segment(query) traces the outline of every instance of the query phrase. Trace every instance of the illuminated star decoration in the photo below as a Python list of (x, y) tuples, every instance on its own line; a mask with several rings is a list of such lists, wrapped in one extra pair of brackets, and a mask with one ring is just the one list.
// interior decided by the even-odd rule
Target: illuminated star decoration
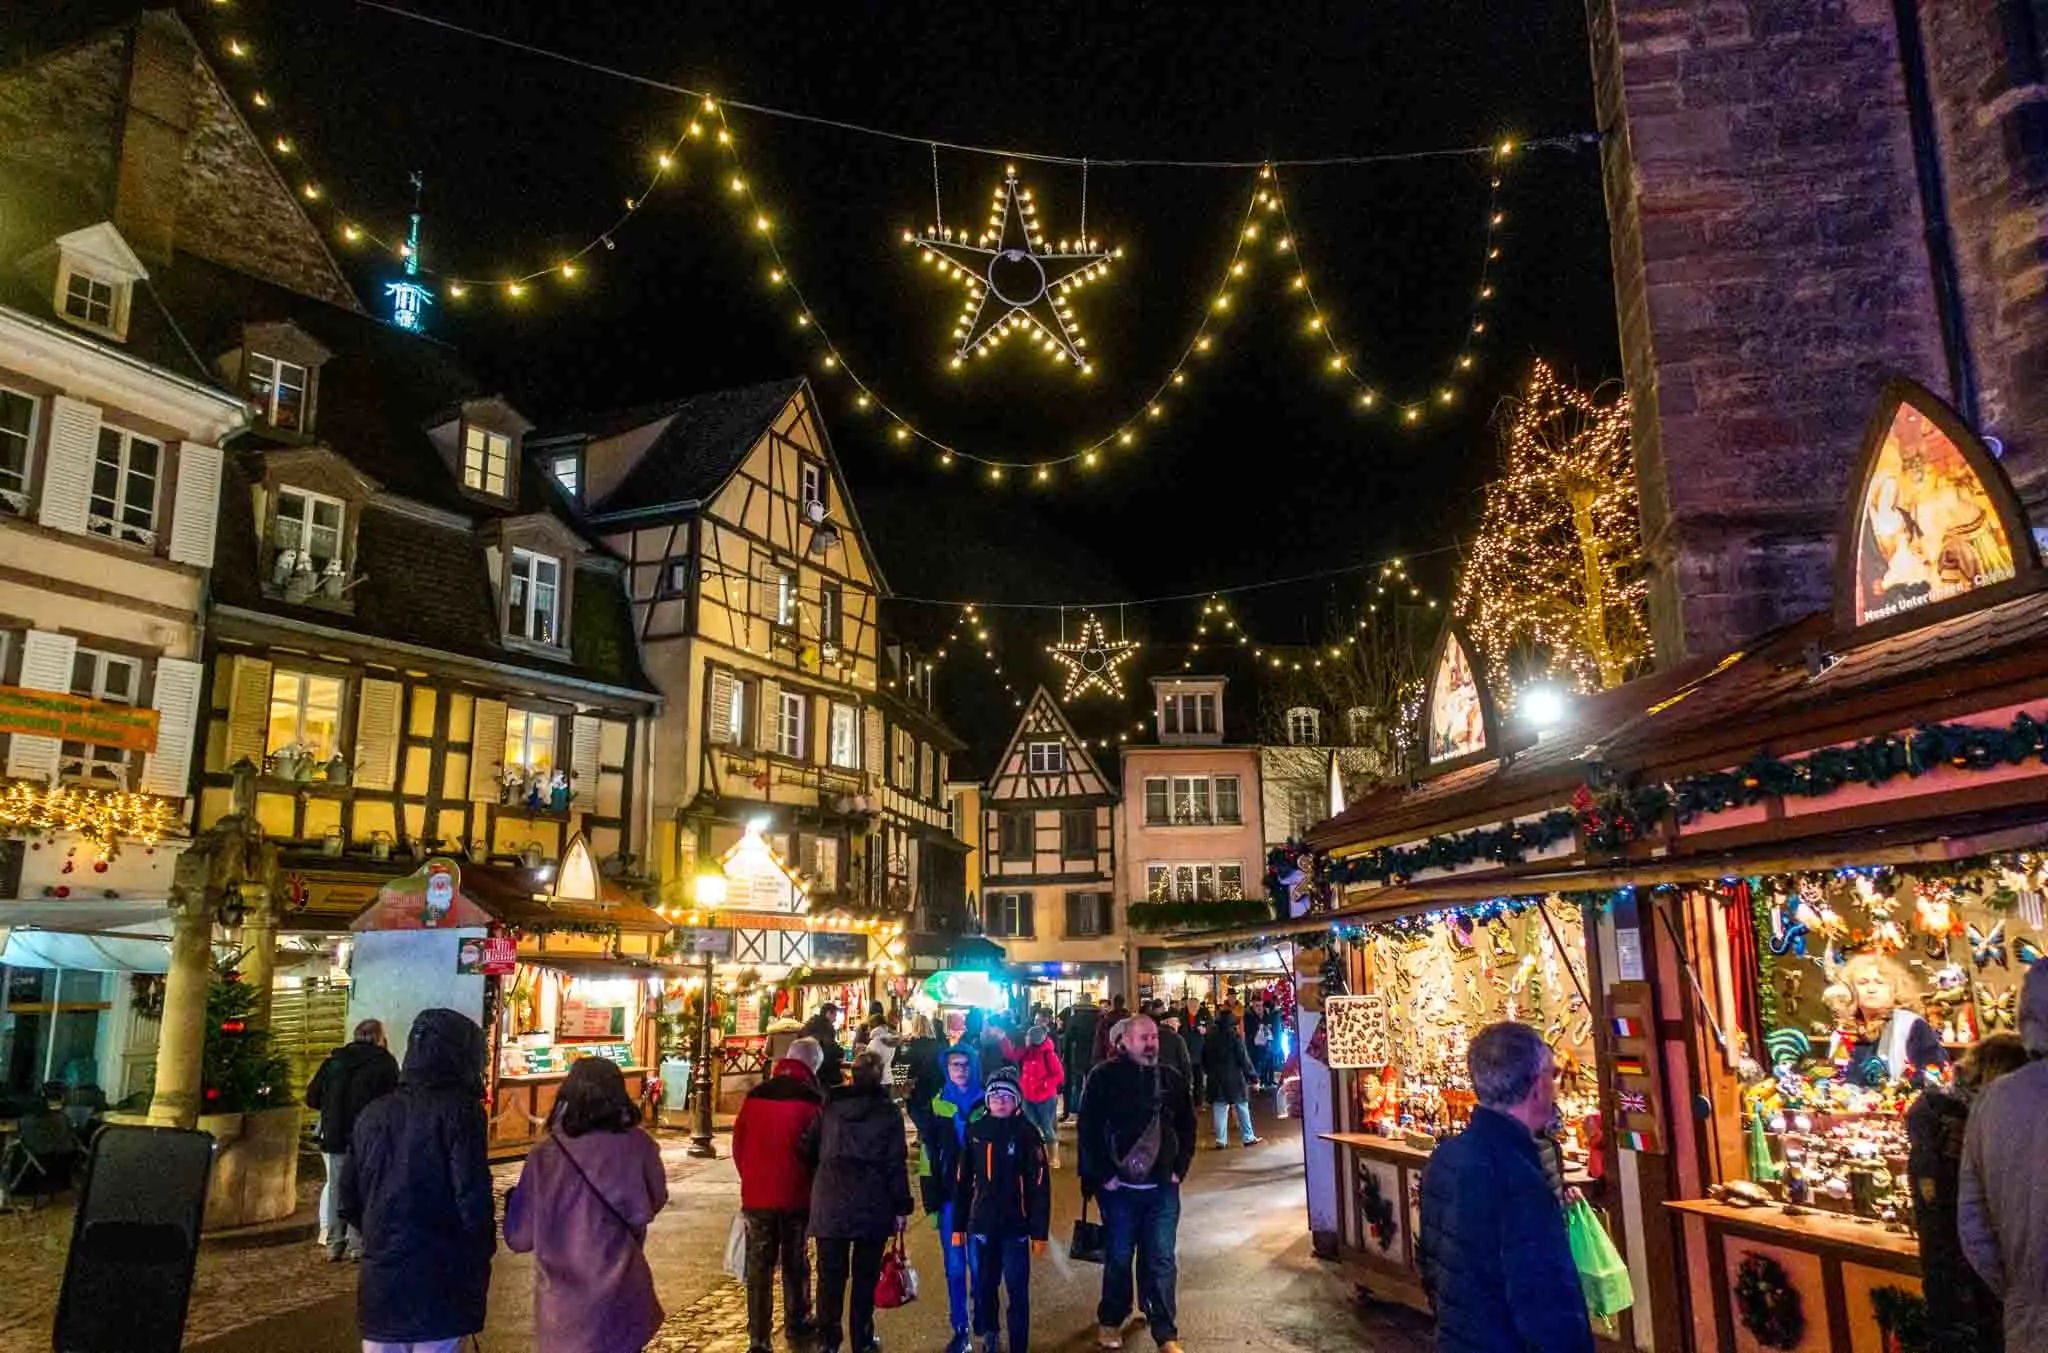
[(1083, 622), (1078, 639), (1049, 646), (1047, 651), (1068, 671), (1062, 700), (1072, 700), (1094, 689), (1116, 700), (1124, 697), (1125, 689), (1120, 669), (1135, 653), (1139, 646), (1135, 641), (1122, 640), (1110, 642), (1099, 619), (1091, 612)]
[(987, 227), (972, 244), (964, 232), (936, 226), (926, 233), (906, 236), (926, 259), (965, 283), (969, 297), (953, 335), (959, 344), (949, 364), (957, 370), (970, 355), (982, 355), (1012, 332), (1022, 332), (1058, 361), (1071, 360), (1084, 374), (1093, 368), (1083, 353), (1087, 341), (1077, 333), (1065, 294), (1106, 272), (1111, 258), (1122, 252), (1105, 250), (1095, 240), (1060, 241), (1057, 251), (1049, 250), (1038, 226), (1031, 193), (1019, 185), (1015, 166), (1008, 166), (1004, 185), (995, 191)]

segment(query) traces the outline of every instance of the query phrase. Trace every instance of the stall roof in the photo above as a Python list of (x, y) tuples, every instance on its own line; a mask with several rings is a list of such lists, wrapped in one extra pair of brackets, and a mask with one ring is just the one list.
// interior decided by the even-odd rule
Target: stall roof
[(523, 929), (559, 928), (574, 925), (615, 926), (623, 933), (658, 934), (671, 930), (671, 923), (612, 881), (600, 879), (603, 905), (535, 900), (539, 886), (531, 872), (521, 867), (474, 861), (461, 866), (462, 889), (483, 908), (505, 924)]
[(1915, 629), (1857, 642), (1853, 634), (1840, 639), (1832, 615), (1816, 614), (1718, 658), (1697, 660), (1579, 701), (1571, 725), (1514, 755), (1369, 796), (1308, 834), (1311, 846), (1342, 855), (1560, 807), (1595, 765), (1612, 772), (1668, 777), (1737, 765), (1764, 748), (1782, 756), (2048, 695), (2048, 594), (2038, 591)]

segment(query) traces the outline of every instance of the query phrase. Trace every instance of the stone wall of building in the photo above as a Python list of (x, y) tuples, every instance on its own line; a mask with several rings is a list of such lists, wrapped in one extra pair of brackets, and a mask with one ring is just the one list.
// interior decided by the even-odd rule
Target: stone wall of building
[(2041, 8), (2018, 0), (1923, 0), (1920, 11), (1967, 333), (1977, 380), (1981, 429), (2005, 447), (2003, 462), (2038, 526), (2048, 526), (2048, 81), (2048, 32), (2031, 16)]
[(1644, 533), (1654, 572), (1652, 615), (1660, 661), (1724, 650), (1782, 622), (1829, 606), (1834, 530), (1865, 424), (1885, 377), (1902, 372), (1946, 393), (1945, 371), (1927, 262), (1891, 5), (1885, 0), (1587, 0), (1596, 103), (1601, 128), (1625, 375), (1634, 399)]

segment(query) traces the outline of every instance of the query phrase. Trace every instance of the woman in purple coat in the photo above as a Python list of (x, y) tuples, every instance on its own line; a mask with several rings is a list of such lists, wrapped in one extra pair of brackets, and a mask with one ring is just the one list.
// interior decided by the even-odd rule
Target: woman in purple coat
[(510, 1250), (535, 1253), (535, 1346), (553, 1353), (640, 1353), (664, 1319), (643, 1249), (646, 1227), (669, 1199), (659, 1150), (651, 1137), (638, 1130), (639, 1115), (617, 1066), (604, 1058), (586, 1057), (572, 1067), (551, 1113), (547, 1137), (528, 1157), (519, 1182), (507, 1199), (504, 1237)]

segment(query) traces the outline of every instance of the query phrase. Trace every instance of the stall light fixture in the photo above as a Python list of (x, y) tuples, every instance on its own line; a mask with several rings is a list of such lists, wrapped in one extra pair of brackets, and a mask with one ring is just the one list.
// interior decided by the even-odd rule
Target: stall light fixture
[[(698, 875), (695, 880), (695, 899), (700, 908), (714, 909), (723, 905), (727, 895), (727, 880), (723, 874), (706, 872)], [(695, 921), (694, 913), (691, 919)]]
[(1546, 683), (1530, 687), (1521, 693), (1518, 703), (1522, 717), (1529, 726), (1539, 732), (1551, 731), (1560, 726), (1567, 717), (1569, 702), (1564, 691), (1557, 686)]

